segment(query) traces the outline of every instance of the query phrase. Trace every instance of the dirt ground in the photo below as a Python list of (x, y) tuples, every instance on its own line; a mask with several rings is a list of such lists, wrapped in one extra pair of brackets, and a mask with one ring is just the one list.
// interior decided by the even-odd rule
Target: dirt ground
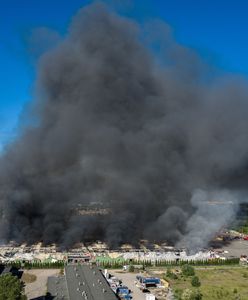
[(53, 276), (58, 275), (60, 270), (58, 269), (33, 269), (31, 270), (25, 270), (23, 274), (29, 274), (34, 275), (36, 276), (36, 280), (34, 282), (30, 283), (26, 283), (25, 290), (25, 295), (26, 293), (28, 299), (30, 300), (34, 298), (41, 297), (45, 295), (47, 291), (47, 279), (49, 276)]
[(27, 284), (31, 283), (36, 281), (37, 279), (36, 275), (29, 273), (25, 272), (22, 274), (22, 278), (21, 278), (24, 283)]

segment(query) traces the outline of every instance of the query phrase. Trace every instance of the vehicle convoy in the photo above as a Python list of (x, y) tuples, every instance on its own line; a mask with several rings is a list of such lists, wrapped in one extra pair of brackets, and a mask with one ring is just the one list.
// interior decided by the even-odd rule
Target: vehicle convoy
[(122, 281), (108, 273), (106, 269), (105, 269), (103, 274), (105, 277), (108, 283), (113, 291), (117, 296), (120, 300), (132, 300), (131, 291), (127, 286), (122, 285)]

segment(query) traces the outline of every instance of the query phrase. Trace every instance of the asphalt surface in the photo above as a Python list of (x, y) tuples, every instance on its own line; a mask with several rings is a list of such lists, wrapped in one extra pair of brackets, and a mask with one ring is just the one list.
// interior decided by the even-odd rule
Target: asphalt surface
[(233, 241), (228, 245), (222, 247), (221, 250), (227, 251), (229, 253), (224, 253), (224, 256), (228, 258), (236, 257), (240, 257), (242, 255), (247, 255), (248, 257), (248, 241), (242, 240), (236, 240), (234, 241)]

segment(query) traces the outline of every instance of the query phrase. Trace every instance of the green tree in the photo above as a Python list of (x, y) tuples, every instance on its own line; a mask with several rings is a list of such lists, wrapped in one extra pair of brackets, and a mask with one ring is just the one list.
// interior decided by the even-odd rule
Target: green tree
[(201, 283), (198, 277), (199, 276), (194, 276), (191, 281), (192, 286), (195, 287), (200, 287)]
[(182, 266), (182, 274), (185, 276), (194, 276), (195, 274), (194, 268), (191, 266), (186, 264)]
[(5, 274), (7, 275), (0, 276), (0, 300), (17, 300), (26, 299), (26, 296), (24, 296), (24, 287), (23, 285), (16, 276), (13, 276), (9, 274)]

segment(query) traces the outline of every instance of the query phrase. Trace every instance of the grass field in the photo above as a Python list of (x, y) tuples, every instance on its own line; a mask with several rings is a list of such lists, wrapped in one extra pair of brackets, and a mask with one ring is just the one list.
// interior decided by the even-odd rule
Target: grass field
[[(226, 266), (224, 267), (219, 267), (195, 268), (195, 274), (200, 278), (201, 285), (198, 289), (200, 290), (203, 296), (203, 300), (213, 300), (217, 299), (230, 300), (248, 300), (248, 268), (242, 267), (230, 267)], [(181, 291), (188, 288), (193, 290), (197, 288), (192, 287), (191, 282), (191, 277), (185, 277), (181, 275), (178, 275), (178, 279), (169, 279), (171, 285), (174, 291)]]

